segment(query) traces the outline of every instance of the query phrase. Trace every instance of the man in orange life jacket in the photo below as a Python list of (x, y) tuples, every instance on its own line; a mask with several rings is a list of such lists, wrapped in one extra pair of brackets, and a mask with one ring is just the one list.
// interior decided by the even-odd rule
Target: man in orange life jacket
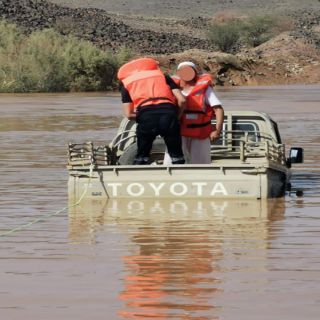
[[(183, 150), (186, 162), (192, 164), (211, 164), (211, 159), (210, 150), (211, 142), (219, 139), (223, 124), (224, 116), (224, 111), (212, 88), (212, 77), (208, 74), (204, 74), (198, 71), (196, 66), (193, 62), (187, 61), (179, 64), (177, 70), (177, 77), (173, 78), (182, 90), (182, 94), (187, 98), (187, 105), (181, 118), (181, 130)], [(170, 158), (166, 152), (164, 160), (164, 164), (170, 164)], [(211, 118), (216, 118), (216, 125), (212, 127)]]
[(137, 145), (138, 149), (134, 164), (147, 164), (149, 161), (149, 156), (153, 142), (158, 135), (163, 137), (173, 164), (183, 164), (185, 161), (183, 156), (179, 121), (178, 115), (185, 106), (185, 99), (179, 88), (169, 76), (163, 74), (158, 65), (158, 62), (150, 58), (140, 58), (127, 63), (120, 68), (118, 72), (118, 78), (121, 82), (120, 88), (125, 116), (130, 119), (136, 119), (137, 125)]

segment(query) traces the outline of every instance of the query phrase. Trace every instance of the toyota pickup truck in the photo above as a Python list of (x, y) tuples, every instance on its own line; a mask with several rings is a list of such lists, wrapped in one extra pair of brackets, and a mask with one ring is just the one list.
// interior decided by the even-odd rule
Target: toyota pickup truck
[(78, 143), (70, 142), (68, 148), (69, 157), (68, 161), (69, 179), (68, 186), (69, 198), (77, 200), (85, 198), (105, 199), (110, 198), (222, 198), (261, 199), (278, 197), (282, 196), (290, 182), (291, 164), (303, 162), (303, 149), (298, 147), (291, 148), (287, 156), (276, 122), (272, 120), (270, 116), (264, 113), (249, 111), (230, 111), (225, 113), (223, 129), (220, 139), (211, 145), (211, 164), (203, 164), (163, 165), (165, 146), (163, 141), (160, 137), (155, 140), (148, 165), (132, 165), (137, 150), (136, 141), (136, 123), (131, 120), (123, 119), (113, 140), (108, 145), (96, 146), (92, 142)]

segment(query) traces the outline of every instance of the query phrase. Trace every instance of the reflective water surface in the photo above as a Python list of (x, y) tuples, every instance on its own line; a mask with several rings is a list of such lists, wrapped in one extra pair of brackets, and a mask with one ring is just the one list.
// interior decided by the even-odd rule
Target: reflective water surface
[[(232, 201), (187, 199), (153, 200), (136, 199), (105, 201), (86, 201), (60, 214), (53, 214), (68, 205), (67, 193), (66, 146), (68, 141), (92, 141), (104, 143), (113, 137), (121, 117), (121, 108), (118, 96), (98, 94), (36, 95), (0, 95), (0, 174), (0, 234), (41, 217), (39, 222), (30, 225), (25, 229), (0, 238), (0, 319), (82, 319), (225, 319), (229, 320), (274, 319), (320, 319), (320, 141), (320, 86), (295, 86), (291, 87), (271, 87), (219, 89), (217, 93), (226, 110), (255, 110), (267, 112), (277, 121), (283, 139), (287, 146), (302, 146), (305, 151), (305, 163), (294, 167), (292, 180), (293, 190), (283, 198), (264, 201)], [(295, 190), (303, 190), (303, 197), (296, 197)]]

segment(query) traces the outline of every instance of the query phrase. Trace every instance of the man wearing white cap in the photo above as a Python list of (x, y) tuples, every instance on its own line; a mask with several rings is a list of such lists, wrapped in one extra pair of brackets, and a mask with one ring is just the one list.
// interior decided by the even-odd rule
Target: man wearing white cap
[[(212, 88), (212, 78), (209, 74), (205, 74), (198, 71), (196, 65), (190, 61), (186, 61), (179, 64), (177, 68), (177, 76), (175, 80), (182, 90), (182, 94), (186, 97), (187, 105), (181, 117), (181, 125), (182, 145), (186, 163), (193, 164), (211, 164), (211, 159), (210, 150), (211, 142), (219, 139), (223, 124), (224, 116), (224, 112), (221, 103), (215, 94)], [(171, 164), (169, 155), (165, 153), (164, 164)], [(214, 127), (211, 123), (212, 118), (216, 118), (216, 124)]]

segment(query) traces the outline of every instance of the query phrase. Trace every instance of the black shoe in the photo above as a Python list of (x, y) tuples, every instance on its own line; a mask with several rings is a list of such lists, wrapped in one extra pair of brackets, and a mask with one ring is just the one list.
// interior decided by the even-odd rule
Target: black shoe
[(171, 157), (172, 163), (173, 164), (185, 164), (185, 160), (184, 157), (174, 157), (176, 158)]
[(149, 158), (147, 157), (138, 157), (140, 158), (136, 158), (133, 163), (133, 165), (147, 165), (149, 162)]

